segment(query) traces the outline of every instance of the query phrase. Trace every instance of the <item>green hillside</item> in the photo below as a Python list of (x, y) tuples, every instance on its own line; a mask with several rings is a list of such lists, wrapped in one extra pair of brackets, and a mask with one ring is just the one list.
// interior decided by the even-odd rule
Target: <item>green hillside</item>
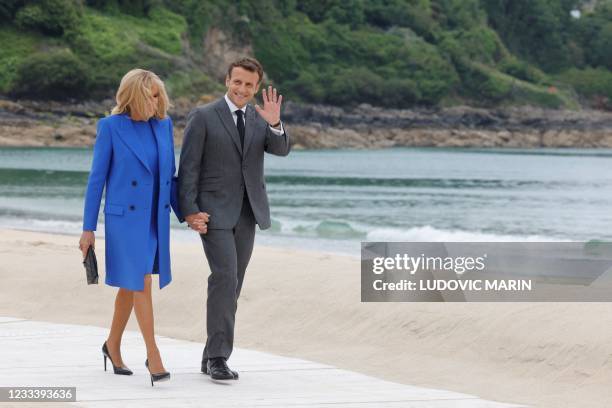
[(172, 96), (196, 96), (221, 90), (219, 82), (205, 69), (207, 56), (203, 51), (203, 43), (210, 28), (219, 28), (233, 42), (251, 45), (255, 55), (264, 64), (269, 78), (289, 97), (295, 100), (344, 106), (361, 103), (398, 107), (449, 105), (461, 103), (484, 106), (518, 104), (571, 108), (584, 104), (606, 108), (612, 107), (612, 1), (546, 0), (268, 0), (253, 1), (143, 0), (138, 1), (70, 0), (5, 1), (0, 4), (0, 93), (11, 96), (37, 98), (98, 98), (111, 95), (122, 75), (133, 67), (152, 69), (166, 80)]

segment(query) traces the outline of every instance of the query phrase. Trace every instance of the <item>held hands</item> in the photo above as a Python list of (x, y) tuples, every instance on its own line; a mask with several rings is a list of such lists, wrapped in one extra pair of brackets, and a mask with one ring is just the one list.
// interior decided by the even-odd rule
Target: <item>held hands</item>
[(282, 101), (283, 95), (277, 96), (277, 89), (270, 86), (269, 85), (267, 93), (265, 88), (262, 90), (263, 108), (259, 105), (255, 105), (255, 109), (266, 122), (271, 125), (277, 125), (280, 121), (280, 109)]
[(83, 259), (85, 259), (88, 250), (91, 245), (95, 250), (95, 235), (93, 231), (83, 231), (79, 242), (79, 248), (82, 252)]
[(203, 212), (192, 214), (185, 217), (188, 227), (192, 229), (201, 234), (207, 234), (207, 224), (209, 221), (210, 214)]

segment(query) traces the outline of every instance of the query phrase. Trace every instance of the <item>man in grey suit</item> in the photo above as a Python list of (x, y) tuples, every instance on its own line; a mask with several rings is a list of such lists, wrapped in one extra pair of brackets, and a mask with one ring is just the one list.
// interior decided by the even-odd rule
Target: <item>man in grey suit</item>
[(230, 369), (226, 362), (233, 348), (235, 316), (246, 269), (252, 253), (256, 223), (262, 230), (270, 227), (270, 213), (264, 176), (264, 152), (286, 157), (290, 150), (289, 138), (280, 119), (281, 96), (272, 87), (262, 90), (263, 106), (247, 104), (258, 91), (263, 77), (263, 70), (259, 62), (252, 58), (244, 58), (230, 64), (226, 77), (227, 92), (223, 98), (206, 105), (195, 107), (188, 116), (181, 153), (179, 169), (179, 204), (189, 226), (199, 232), (211, 271), (208, 281), (207, 314), (207, 339), (202, 358), (202, 371), (217, 380), (238, 379), (238, 373)]

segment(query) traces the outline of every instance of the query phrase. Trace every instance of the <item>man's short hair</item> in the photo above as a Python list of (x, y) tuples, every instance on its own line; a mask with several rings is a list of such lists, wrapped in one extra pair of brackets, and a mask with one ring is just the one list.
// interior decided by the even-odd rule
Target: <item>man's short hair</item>
[(258, 83), (261, 83), (263, 76), (264, 71), (262, 65), (254, 58), (246, 57), (237, 60), (231, 63), (228, 68), (227, 76), (231, 78), (231, 74), (234, 67), (240, 67), (251, 72), (256, 72), (259, 78)]

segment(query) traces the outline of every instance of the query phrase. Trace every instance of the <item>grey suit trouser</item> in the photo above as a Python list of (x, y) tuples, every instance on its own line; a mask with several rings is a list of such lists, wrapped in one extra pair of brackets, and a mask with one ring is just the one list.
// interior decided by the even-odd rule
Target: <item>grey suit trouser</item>
[(237, 307), (237, 302), (242, 286), (246, 269), (252, 254), (254, 242), (256, 221), (250, 205), (248, 197), (245, 190), (240, 217), (233, 229), (209, 229), (206, 234), (200, 234), (204, 249), (211, 271), (208, 281), (207, 302), (207, 339), (203, 354), (203, 364), (208, 358), (223, 357), (228, 359), (233, 349), (235, 318)]

